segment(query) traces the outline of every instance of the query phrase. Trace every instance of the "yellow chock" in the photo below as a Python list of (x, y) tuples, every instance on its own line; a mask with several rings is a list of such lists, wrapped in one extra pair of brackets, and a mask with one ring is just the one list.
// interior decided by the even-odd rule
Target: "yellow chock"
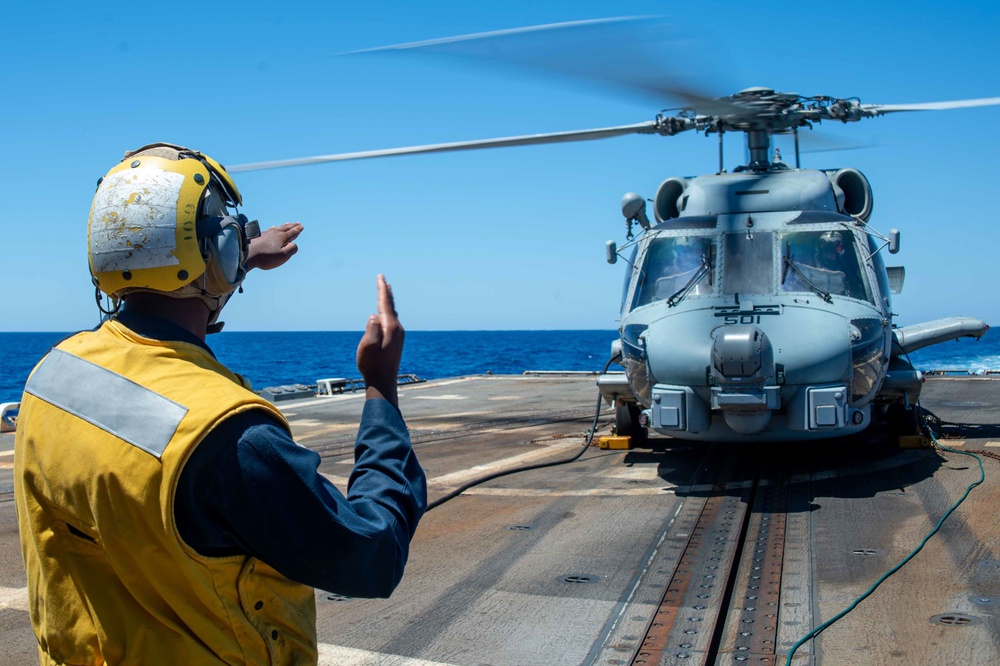
[(601, 436), (598, 441), (598, 448), (605, 450), (632, 450), (631, 438), (627, 436)]
[(910, 435), (906, 436), (898, 436), (898, 447), (907, 449), (932, 448), (932, 444), (930, 439), (922, 435)]

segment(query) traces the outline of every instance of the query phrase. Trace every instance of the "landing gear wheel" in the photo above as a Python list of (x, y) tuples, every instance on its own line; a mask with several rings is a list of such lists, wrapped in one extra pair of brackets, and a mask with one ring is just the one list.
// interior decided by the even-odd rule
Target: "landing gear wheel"
[(888, 406), (886, 413), (886, 419), (891, 433), (896, 437), (917, 435), (920, 434), (918, 409), (914, 407), (908, 409), (901, 404), (893, 404)]
[(648, 439), (648, 431), (639, 424), (640, 408), (634, 403), (620, 403), (616, 405), (615, 414), (616, 432), (618, 436), (626, 436), (631, 437), (631, 442), (633, 446), (640, 446), (645, 445)]

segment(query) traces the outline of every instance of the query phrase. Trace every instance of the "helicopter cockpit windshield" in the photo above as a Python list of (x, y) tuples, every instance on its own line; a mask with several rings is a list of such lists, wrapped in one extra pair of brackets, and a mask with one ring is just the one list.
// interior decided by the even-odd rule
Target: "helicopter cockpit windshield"
[(637, 307), (658, 301), (665, 301), (672, 306), (689, 296), (714, 294), (714, 280), (713, 273), (715, 250), (714, 239), (709, 237), (660, 235), (651, 242), (644, 256), (641, 278), (637, 287), (633, 307)]
[(835, 295), (867, 300), (867, 294), (862, 276), (861, 265), (852, 234), (845, 231), (829, 230), (825, 231), (805, 231), (786, 234), (782, 239), (782, 264), (781, 287), (783, 291), (812, 291), (825, 298)]

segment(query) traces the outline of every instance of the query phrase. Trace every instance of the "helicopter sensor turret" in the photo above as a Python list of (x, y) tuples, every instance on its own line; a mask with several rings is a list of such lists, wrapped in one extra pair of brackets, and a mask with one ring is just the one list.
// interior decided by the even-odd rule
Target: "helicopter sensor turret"
[[(711, 405), (713, 409), (720, 410), (726, 422), (734, 431), (746, 434), (760, 432), (771, 420), (771, 411), (781, 406), (780, 390), (775, 384), (777, 375), (771, 343), (764, 331), (753, 325), (720, 326), (713, 334), (711, 373), (712, 384)], [(772, 387), (765, 386), (770, 379)]]

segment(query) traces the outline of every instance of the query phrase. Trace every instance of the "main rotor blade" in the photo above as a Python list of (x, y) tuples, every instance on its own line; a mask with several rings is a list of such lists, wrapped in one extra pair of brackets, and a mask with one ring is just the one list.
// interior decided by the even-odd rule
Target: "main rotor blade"
[(1000, 105), (1000, 97), (922, 103), (900, 104), (862, 104), (861, 107), (866, 111), (878, 114), (906, 111), (947, 110), (953, 109)]
[(243, 164), (228, 167), (228, 172), (240, 172), (271, 169), (339, 161), (366, 159), (391, 156), (517, 146), (593, 140), (637, 133), (657, 133), (658, 125), (656, 121), (648, 121), (642, 123), (613, 127), (479, 140), (436, 144), (336, 154)]
[(378, 52), (428, 48), (495, 38), (499, 38), (542, 31), (571, 29), (645, 20), (657, 18), (652, 16), (631, 16), (597, 19), (581, 20), (483, 32), (464, 35), (411, 42), (357, 50), (340, 53), (335, 55), (353, 55)]
[(800, 154), (813, 154), (859, 150), (876, 147), (880, 145), (877, 137), (866, 137), (859, 140), (849, 141), (841, 137), (822, 132), (818, 129), (812, 131), (799, 133), (800, 149)]
[(681, 105), (703, 115), (745, 115), (745, 109), (710, 92), (706, 82), (721, 83), (722, 73), (711, 71), (712, 54), (702, 52), (687, 32), (681, 34), (661, 16), (628, 16), (530, 26), (384, 46), (347, 52), (338, 55), (392, 54), (409, 53), (441, 56), (511, 66), (609, 86), (653, 100), (658, 105)]

